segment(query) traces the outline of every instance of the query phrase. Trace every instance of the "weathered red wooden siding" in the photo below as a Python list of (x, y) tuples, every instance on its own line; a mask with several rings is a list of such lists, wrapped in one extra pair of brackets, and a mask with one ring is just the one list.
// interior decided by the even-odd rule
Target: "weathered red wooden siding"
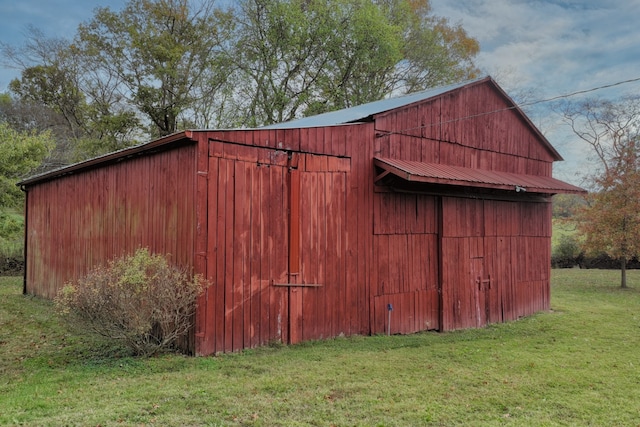
[[(393, 303), (391, 332), (404, 332), (434, 328), (444, 330), (482, 326), (489, 323), (515, 319), (549, 307), (550, 203), (528, 202), (525, 197), (510, 202), (497, 200), (454, 197), (455, 190), (451, 197), (421, 196), (432, 200), (428, 208), (413, 206), (415, 195), (375, 193), (374, 228), (374, 262), (375, 280), (371, 283), (375, 301), (374, 332), (382, 332), (386, 324), (386, 303)], [(376, 135), (374, 154), (378, 156), (522, 174), (550, 176), (554, 156), (533, 128), (501, 93), (490, 85), (473, 85), (422, 103), (393, 110), (375, 117)], [(426, 245), (408, 238), (417, 234), (411, 222), (417, 213), (424, 215), (420, 219), (441, 224), (421, 231), (430, 243)], [(423, 294), (407, 292), (404, 283), (427, 289), (426, 310), (421, 312)], [(420, 265), (412, 261), (411, 252), (419, 253)], [(420, 315), (428, 319), (427, 324), (415, 321)]]
[[(374, 156), (525, 174), (550, 176), (555, 154), (531, 125), (500, 91), (485, 81), (412, 105), (372, 116), (374, 122), (314, 128), (186, 132), (181, 138), (196, 141), (188, 146), (78, 171), (75, 175), (39, 182), (28, 190), (27, 291), (50, 297), (66, 281), (79, 276), (96, 263), (143, 246), (174, 255), (178, 263), (191, 265), (211, 283), (198, 301), (195, 322), (195, 352), (202, 355), (239, 350), (278, 341), (287, 343), (345, 335), (379, 333), (407, 333), (428, 329), (449, 330), (514, 319), (549, 307), (550, 203), (523, 195), (492, 199), (488, 194), (469, 195), (453, 188), (451, 192), (396, 193), (374, 185)], [(389, 303), (393, 306), (389, 323)]]
[[(438, 202), (436, 197), (425, 195), (386, 193), (375, 193), (374, 198), (374, 229), (372, 293), (374, 310), (372, 314), (372, 333), (408, 333), (430, 329), (439, 329), (438, 262)], [(389, 303), (392, 309), (390, 319), (388, 308)]]
[(549, 308), (550, 252), (550, 202), (519, 202), (444, 197), (442, 212), (442, 330), (448, 330), (482, 326), (486, 324), (516, 319)]
[(376, 130), (379, 136), (376, 141), (375, 155), (403, 160), (409, 160), (532, 175), (551, 176), (553, 156), (519, 113), (498, 91), (488, 85), (474, 85), (413, 106), (396, 109), (376, 117)]
[[(356, 201), (351, 197), (364, 197), (371, 184), (370, 155), (358, 154), (355, 158), (348, 156), (371, 134), (371, 126), (363, 125), (361, 130), (348, 127), (297, 129), (283, 131), (267, 130), (208, 132), (205, 137), (208, 151), (207, 181), (207, 245), (205, 274), (212, 284), (199, 302), (196, 323), (196, 346), (198, 355), (224, 352), (263, 345), (273, 341), (293, 342), (369, 332), (368, 294), (357, 274), (366, 275), (367, 256), (357, 253), (357, 246), (368, 247), (372, 225), (372, 215), (355, 215)], [(359, 185), (354, 193), (353, 162), (361, 162)], [(358, 229), (369, 229), (368, 233), (357, 234)]]
[(380, 156), (518, 173), (550, 175), (553, 155), (537, 138), (531, 127), (499, 92), (481, 84), (416, 105), (377, 115), (374, 123), (344, 126), (275, 130), (208, 132), (207, 200), (208, 233), (206, 274), (213, 283), (200, 303), (196, 331), (200, 355), (262, 345), (273, 340), (288, 342), (359, 333), (380, 333), (388, 331), (388, 304), (392, 304), (391, 333), (406, 333), (429, 329), (454, 329), (513, 319), (548, 307), (549, 203), (474, 199), (376, 191), (373, 185), (372, 157)]
[(138, 157), (107, 166), (87, 170), (29, 187), (27, 195), (27, 225), (26, 292), (52, 299), (64, 283), (78, 278), (95, 265), (145, 246), (158, 253), (170, 254), (174, 262), (188, 266), (193, 265), (194, 221), (194, 169), (195, 151), (194, 144), (149, 156)]

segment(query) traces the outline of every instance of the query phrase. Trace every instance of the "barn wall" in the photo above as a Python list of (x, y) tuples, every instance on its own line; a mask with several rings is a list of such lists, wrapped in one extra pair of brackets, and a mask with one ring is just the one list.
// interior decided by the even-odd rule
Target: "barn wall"
[[(549, 204), (377, 192), (374, 187), (372, 158), (376, 155), (517, 173), (550, 176), (554, 157), (536, 133), (503, 96), (489, 85), (477, 85), (413, 106), (377, 115), (373, 124), (294, 129), (212, 132), (208, 134), (207, 198), (208, 234), (206, 274), (214, 284), (201, 301), (196, 331), (201, 355), (256, 346), (275, 340), (289, 342), (341, 335), (379, 333), (388, 331), (388, 304), (392, 304), (391, 333), (407, 333), (428, 329), (454, 329), (513, 319), (549, 307)], [(290, 212), (296, 212), (296, 225), (292, 228)]]
[(189, 266), (193, 265), (194, 221), (194, 170), (195, 148), (192, 145), (124, 161), (104, 167), (89, 170), (39, 184), (29, 188), (27, 196), (27, 225), (26, 292), (52, 299), (64, 284), (85, 274), (90, 268), (111, 258), (132, 252), (139, 247), (149, 247), (152, 251), (170, 255), (173, 262)]
[[(430, 329), (439, 329), (438, 262), (438, 199), (433, 196), (414, 194), (374, 193), (374, 234), (372, 279), (371, 283), (374, 311), (372, 315), (372, 333), (409, 333)], [(391, 317), (389, 317), (389, 304), (391, 304)]]
[[(432, 208), (422, 209), (415, 205), (416, 195), (405, 194), (375, 193), (374, 198), (374, 280), (371, 284), (374, 300), (373, 331), (382, 332), (386, 326), (387, 304), (395, 300), (400, 311), (392, 310), (391, 332), (411, 332), (435, 327), (444, 330), (483, 326), (488, 323), (511, 320), (549, 308), (550, 234), (550, 203), (525, 199), (506, 201), (449, 197), (423, 196)], [(374, 152), (376, 156), (514, 173), (551, 176), (554, 155), (531, 126), (501, 93), (489, 85), (473, 85), (424, 102), (377, 115)], [(420, 229), (429, 243), (414, 240), (418, 234), (414, 222), (417, 212), (421, 213), (420, 221), (440, 222), (439, 226)], [(417, 288), (422, 287), (428, 294), (425, 311)], [(428, 325), (416, 320), (421, 316), (427, 319)], [(432, 321), (435, 309), (440, 317)], [(432, 255), (431, 248), (441, 251)], [(414, 250), (421, 256), (411, 257)]]
[(530, 126), (502, 95), (489, 85), (474, 85), (423, 103), (394, 110), (376, 117), (376, 128), (379, 136), (376, 140), (376, 155), (403, 160), (410, 160), (515, 173), (551, 176), (554, 158)]

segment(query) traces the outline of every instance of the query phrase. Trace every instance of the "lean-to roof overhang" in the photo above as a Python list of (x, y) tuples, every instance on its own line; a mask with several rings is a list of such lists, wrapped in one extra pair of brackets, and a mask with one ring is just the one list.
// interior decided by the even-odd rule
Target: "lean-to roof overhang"
[(510, 191), (518, 193), (532, 193), (548, 195), (562, 193), (583, 194), (587, 192), (581, 188), (551, 177), (492, 171), (432, 163), (427, 163), (376, 157), (373, 164), (381, 171), (376, 178), (376, 182), (381, 182), (389, 173), (407, 182), (488, 189)]

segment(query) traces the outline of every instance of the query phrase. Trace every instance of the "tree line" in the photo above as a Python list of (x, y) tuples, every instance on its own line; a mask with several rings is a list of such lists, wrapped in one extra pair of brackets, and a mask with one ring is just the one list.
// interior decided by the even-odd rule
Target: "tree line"
[(9, 98), (0, 107), (5, 120), (18, 130), (30, 128), (51, 129), (58, 144), (57, 155), (51, 163), (62, 163), (84, 159), (189, 128), (225, 128), (256, 127), (361, 104), (393, 95), (403, 94), (474, 77), (479, 73), (474, 61), (480, 45), (459, 25), (452, 25), (444, 18), (433, 16), (428, 0), (242, 0), (231, 5), (217, 5), (214, 0), (130, 0), (121, 11), (98, 7), (89, 21), (81, 24), (72, 39), (48, 38), (35, 27), (29, 29), (26, 42), (20, 46), (0, 45), (4, 59), (21, 70), (21, 76), (9, 84)]

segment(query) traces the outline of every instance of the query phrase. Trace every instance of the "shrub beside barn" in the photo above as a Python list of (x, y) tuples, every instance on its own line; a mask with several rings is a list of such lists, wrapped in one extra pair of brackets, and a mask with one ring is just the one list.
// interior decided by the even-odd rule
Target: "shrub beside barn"
[(552, 178), (552, 164), (562, 157), (500, 87), (489, 77), (259, 129), (186, 131), (25, 180), (27, 229), (25, 292), (51, 298), (68, 281), (78, 278), (99, 263), (143, 247), (170, 256), (172, 261), (206, 277), (210, 284), (198, 302), (189, 350), (199, 355), (233, 351), (277, 342), (290, 343), (352, 334), (409, 333), (425, 330), (445, 331), (513, 320), (550, 307), (550, 275), (551, 195), (558, 193), (583, 193), (582, 189)]

